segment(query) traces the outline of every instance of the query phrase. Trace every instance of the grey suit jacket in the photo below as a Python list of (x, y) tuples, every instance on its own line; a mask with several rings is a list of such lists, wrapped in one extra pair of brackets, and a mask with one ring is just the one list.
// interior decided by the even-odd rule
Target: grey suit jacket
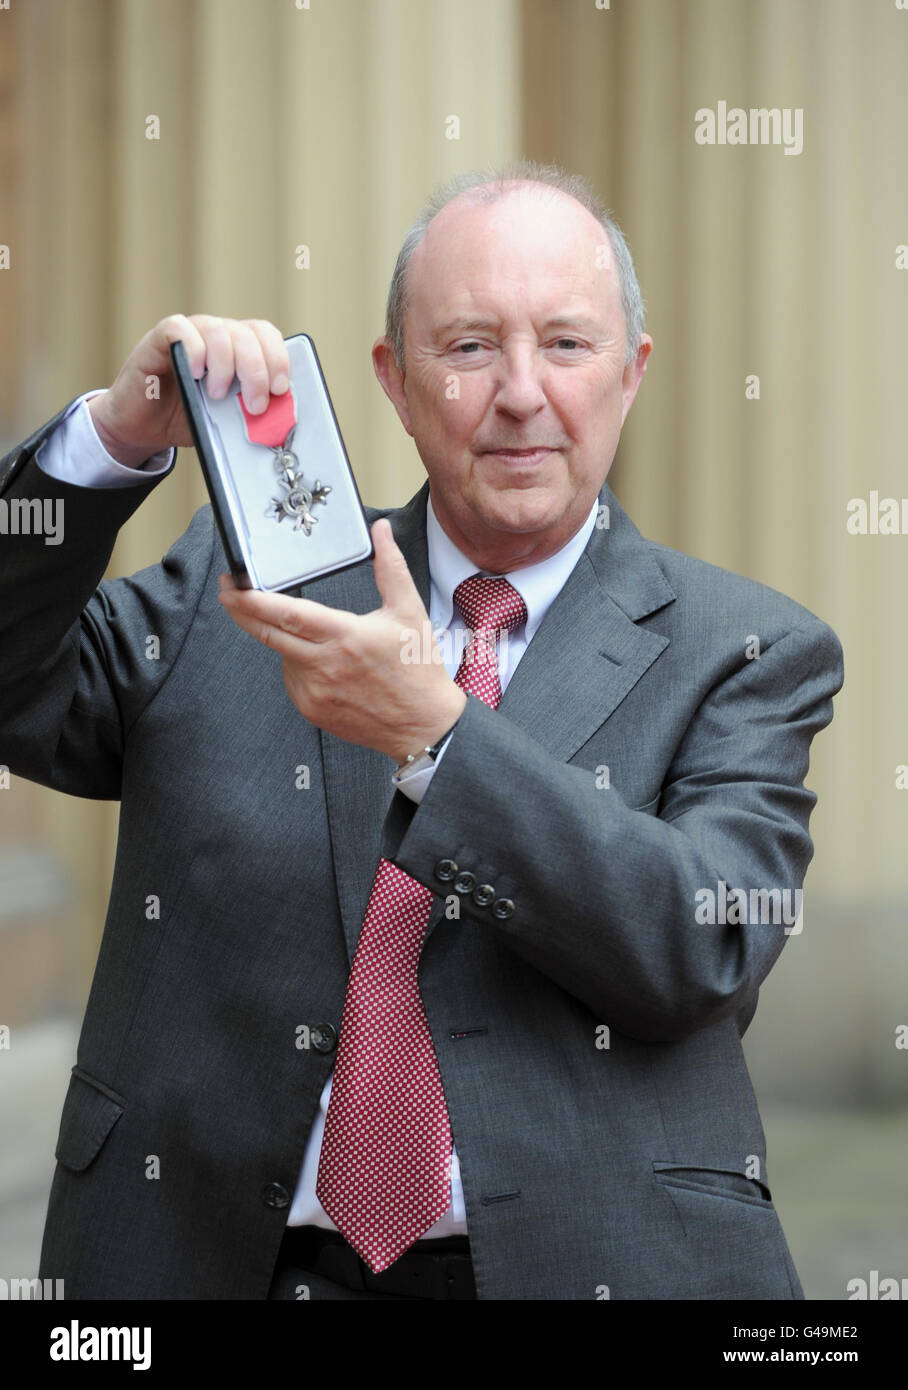
[[(770, 1194), (763, 1131), (740, 1040), (786, 937), (784, 924), (697, 922), (698, 891), (799, 889), (813, 850), (807, 827), (815, 796), (804, 785), (812, 736), (829, 722), (842, 677), (842, 648), (830, 627), (780, 593), (644, 539), (606, 485), (611, 527), (596, 531), (523, 657), (496, 712), (472, 696), (421, 806), (392, 790), (389, 759), (314, 728), (290, 704), (277, 657), (235, 626), (217, 602), (215, 576), (227, 566), (206, 506), (157, 566), (99, 585), (118, 530), (155, 483), (126, 490), (86, 490), (45, 477), (31, 455), (61, 417), (57, 415), (0, 464), (0, 496), (64, 499), (65, 543), (52, 547), (29, 535), (0, 540), (0, 759), (19, 775), (79, 796), (122, 801), (110, 907), (60, 1129), (40, 1270), (76, 1298), (265, 1298), (308, 1136), (333, 1058), (318, 1023), (339, 1027), (347, 977), (380, 852), (438, 894), (419, 976), (460, 1161), (479, 1299), (796, 1299), (803, 1295)], [(423, 599), (429, 602), (424, 487), (405, 507), (387, 512)], [(379, 605), (371, 564), (308, 585), (307, 597), (359, 613)], [(449, 863), (495, 890), (492, 904), (479, 905), (465, 876), (455, 892)], [(160, 637), (160, 658), (147, 656), (149, 635)], [(761, 641), (758, 659), (744, 652), (752, 634)]]

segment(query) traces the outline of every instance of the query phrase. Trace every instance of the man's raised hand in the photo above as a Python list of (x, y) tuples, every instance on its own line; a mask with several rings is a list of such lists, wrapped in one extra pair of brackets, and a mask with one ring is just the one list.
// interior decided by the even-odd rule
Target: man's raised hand
[(164, 448), (191, 446), (192, 439), (173, 372), (169, 348), (173, 341), (183, 340), (193, 376), (198, 379), (208, 370), (208, 390), (215, 398), (225, 395), (235, 375), (239, 377), (246, 406), (254, 413), (260, 413), (267, 407), (269, 392), (280, 395), (288, 388), (290, 368), (288, 352), (279, 328), (265, 319), (238, 320), (202, 314), (188, 316), (177, 314), (166, 317), (153, 327), (131, 352), (110, 389), (90, 399), (89, 406), (97, 433), (106, 449), (118, 462), (135, 467)]

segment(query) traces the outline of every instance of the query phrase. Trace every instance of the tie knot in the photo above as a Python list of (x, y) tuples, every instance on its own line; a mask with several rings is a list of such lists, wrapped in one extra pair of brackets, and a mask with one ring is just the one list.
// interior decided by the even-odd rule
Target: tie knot
[(477, 574), (462, 581), (454, 591), (454, 600), (471, 630), (480, 633), (495, 632), (516, 627), (527, 620), (527, 611), (521, 594), (504, 578), (483, 576)]

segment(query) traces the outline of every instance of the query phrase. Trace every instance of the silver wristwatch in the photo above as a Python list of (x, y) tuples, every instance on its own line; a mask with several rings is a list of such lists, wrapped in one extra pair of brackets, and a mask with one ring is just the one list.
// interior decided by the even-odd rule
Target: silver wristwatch
[(422, 771), (434, 765), (440, 751), (457, 726), (458, 721), (432, 746), (425, 746), (419, 753), (407, 755), (406, 760), (397, 766), (393, 775), (394, 780), (399, 780), (402, 773)]

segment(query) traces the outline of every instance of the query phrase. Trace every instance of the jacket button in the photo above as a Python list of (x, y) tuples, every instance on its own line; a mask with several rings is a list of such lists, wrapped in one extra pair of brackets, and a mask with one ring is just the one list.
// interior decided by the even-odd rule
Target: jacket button
[(446, 858), (438, 861), (435, 867), (435, 877), (441, 881), (446, 882), (454, 878), (458, 871), (458, 866), (456, 862), (451, 859)]
[(319, 1023), (312, 1025), (310, 1031), (310, 1041), (313, 1048), (320, 1053), (329, 1053), (337, 1046), (338, 1036), (336, 1029), (330, 1023)]
[(496, 918), (503, 919), (510, 917), (515, 912), (515, 905), (512, 899), (506, 898), (499, 898), (494, 903), (492, 911)]
[(454, 881), (454, 887), (457, 893), (462, 894), (471, 893), (476, 883), (476, 878), (474, 874), (468, 871), (460, 871)]
[(261, 1195), (265, 1204), (270, 1207), (280, 1209), (289, 1205), (291, 1199), (287, 1190), (282, 1184), (275, 1182), (270, 1182), (263, 1187)]
[(489, 884), (481, 884), (473, 889), (472, 897), (478, 906), (487, 906), (492, 903), (495, 897), (495, 890), (493, 886)]

